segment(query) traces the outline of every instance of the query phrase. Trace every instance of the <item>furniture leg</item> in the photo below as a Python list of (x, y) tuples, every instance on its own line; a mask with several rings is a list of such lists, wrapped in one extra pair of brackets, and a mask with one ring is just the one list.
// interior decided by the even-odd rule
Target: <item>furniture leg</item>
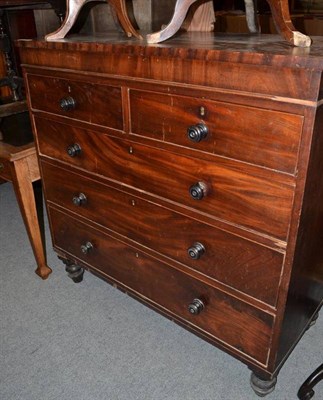
[(79, 283), (83, 281), (84, 269), (78, 265), (73, 262), (72, 260), (59, 256), (58, 258), (63, 262), (65, 266), (65, 270), (67, 273), (69, 278), (71, 278), (75, 283)]
[(256, 0), (244, 0), (246, 13), (246, 19), (249, 31), (252, 33), (258, 33), (260, 32), (260, 28), (257, 16), (257, 13)]
[(146, 39), (148, 43), (158, 43), (166, 40), (174, 35), (180, 28), (186, 16), (190, 6), (197, 0), (177, 0), (175, 7), (174, 13), (171, 20), (167, 26), (161, 30), (157, 32), (146, 35)]
[(322, 380), (323, 380), (323, 364), (321, 364), (306, 380), (301, 386), (297, 394), (297, 395), (300, 400), (307, 400), (311, 399), (314, 395), (315, 393), (313, 389), (313, 387), (317, 384)]
[(60, 39), (64, 38), (73, 26), (81, 10), (84, 5), (93, 0), (68, 0), (67, 2), (67, 6), (65, 18), (60, 28), (54, 32), (49, 34), (45, 36), (45, 39), (49, 41), (54, 40)]
[(311, 44), (311, 38), (297, 31), (293, 24), (291, 20), (289, 9), (288, 0), (267, 0), (270, 6), (274, 22), (278, 30), (282, 36), (294, 46), (305, 47), (309, 47)]
[(38, 220), (35, 200), (32, 182), (29, 176), (29, 166), (26, 159), (15, 160), (12, 170), (12, 179), (17, 199), (21, 212), (32, 247), (37, 264), (36, 274), (40, 276), (43, 279), (47, 279), (52, 270), (46, 265), (46, 258), (43, 245), (41, 233)]
[(250, 384), (251, 386), (254, 391), (259, 397), (263, 397), (274, 391), (276, 383), (277, 383), (277, 377), (274, 377), (271, 379), (266, 380), (258, 376), (253, 372), (251, 373)]
[(128, 16), (128, 13), (126, 8), (126, 4), (125, 0), (110, 0), (110, 3), (117, 15), (119, 21), (123, 29), (128, 37), (132, 37), (133, 36), (139, 39), (142, 39), (142, 37), (135, 29)]
[[(45, 36), (46, 41), (50, 41), (64, 38), (73, 26), (83, 6), (87, 3), (94, 0), (68, 0), (67, 3), (66, 15), (62, 25), (58, 30)], [(129, 19), (127, 11), (126, 6), (125, 0), (110, 0), (111, 5), (116, 13), (122, 27), (126, 33), (128, 37), (134, 36), (140, 39), (142, 38), (140, 34), (136, 31)], [(102, 1), (104, 0), (97, 0)]]

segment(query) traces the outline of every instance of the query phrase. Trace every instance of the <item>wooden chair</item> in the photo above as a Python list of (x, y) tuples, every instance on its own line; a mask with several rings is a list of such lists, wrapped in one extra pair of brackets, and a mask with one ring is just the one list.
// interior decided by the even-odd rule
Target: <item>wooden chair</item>
[[(12, 182), (20, 209), (26, 228), (34, 254), (37, 264), (36, 272), (42, 279), (46, 279), (52, 271), (46, 262), (46, 257), (44, 247), (44, 234), (42, 205), (41, 192), (35, 195), (33, 183), (40, 181), (40, 175), (35, 146), (32, 142), (24, 145), (16, 146), (6, 143), (2, 139), (0, 142), (0, 182), (5, 181)], [(0, 106), (0, 118), (3, 118), (26, 111), (28, 106), (25, 101), (20, 101)]]
[(64, 38), (73, 26), (83, 6), (87, 3), (94, 1), (108, 1), (116, 14), (119, 21), (122, 27), (126, 33), (128, 37), (137, 37), (138, 39), (142, 39), (142, 37), (136, 30), (130, 20), (127, 11), (126, 4), (126, 0), (67, 0), (66, 15), (63, 23), (60, 28), (56, 31), (45, 36), (45, 40), (51, 41)]
[[(267, 0), (271, 8), (273, 19), (282, 37), (294, 46), (305, 47), (309, 47), (311, 44), (311, 39), (307, 36), (297, 31), (291, 22), (288, 3), (288, 0)], [(199, 0), (177, 0), (175, 6), (174, 14), (169, 24), (162, 28), (160, 31), (147, 35), (146, 39), (148, 43), (158, 43), (166, 40), (174, 35), (181, 27), (191, 5)], [(254, 0), (245, 0), (248, 27), (251, 32), (257, 32), (259, 29), (255, 16), (256, 12)]]
[(314, 395), (315, 393), (313, 389), (319, 382), (323, 380), (323, 364), (321, 364), (306, 380), (301, 386), (297, 394), (298, 398), (301, 400), (307, 400), (311, 399)]

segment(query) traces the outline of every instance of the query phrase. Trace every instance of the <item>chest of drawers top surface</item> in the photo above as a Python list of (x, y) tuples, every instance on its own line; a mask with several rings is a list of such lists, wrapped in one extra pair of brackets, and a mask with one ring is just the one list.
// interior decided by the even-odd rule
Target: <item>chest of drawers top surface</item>
[[(148, 45), (141, 41), (127, 39), (123, 36), (112, 33), (104, 36), (77, 36), (55, 42), (47, 42), (43, 40), (22, 40), (18, 41), (24, 64), (43, 65), (55, 68), (65, 68), (100, 73), (107, 73), (135, 78), (144, 78), (167, 82), (167, 81), (257, 93), (261, 95), (272, 95), (309, 100), (317, 100), (318, 96), (317, 86), (313, 86), (312, 77), (305, 71), (323, 71), (323, 38), (315, 37), (311, 48), (294, 48), (282, 41), (275, 35), (227, 35), (204, 33), (187, 34), (170, 40), (163, 44)], [(49, 50), (51, 54), (49, 59), (46, 54)]]

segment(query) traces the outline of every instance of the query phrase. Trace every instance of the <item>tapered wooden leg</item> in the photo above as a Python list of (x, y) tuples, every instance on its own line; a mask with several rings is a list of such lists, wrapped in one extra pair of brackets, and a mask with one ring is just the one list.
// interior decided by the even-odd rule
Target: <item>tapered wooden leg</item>
[(270, 6), (272, 14), (273, 19), (278, 30), (283, 37), (285, 39), (295, 46), (302, 47), (308, 47), (311, 45), (311, 41), (310, 37), (303, 34), (296, 30), (291, 20), (289, 9), (288, 0), (267, 0)]
[(44, 37), (48, 41), (53, 41), (59, 39), (63, 39), (67, 34), (73, 26), (80, 12), (80, 11), (84, 5), (93, 0), (68, 0), (67, 3), (66, 15), (64, 20), (60, 28), (54, 32), (49, 34)]
[(174, 13), (172, 18), (168, 25), (160, 31), (146, 35), (146, 39), (148, 43), (158, 43), (166, 40), (171, 37), (180, 29), (189, 9), (190, 6), (198, 0), (177, 0), (176, 3)]
[(47, 279), (52, 270), (47, 266), (45, 253), (38, 219), (33, 187), (29, 174), (29, 165), (26, 159), (15, 160), (12, 170), (12, 180), (20, 209), (32, 247), (37, 264), (37, 268), (35, 272), (43, 279)]
[(123, 29), (129, 38), (133, 36), (139, 39), (142, 39), (142, 37), (136, 30), (130, 20), (127, 12), (125, 0), (109, 0), (110, 3), (117, 15), (119, 21)]

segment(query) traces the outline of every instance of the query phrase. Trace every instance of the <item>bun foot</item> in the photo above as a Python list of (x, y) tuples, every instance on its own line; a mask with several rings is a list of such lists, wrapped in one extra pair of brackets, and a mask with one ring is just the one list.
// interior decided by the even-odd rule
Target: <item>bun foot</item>
[(66, 265), (65, 270), (70, 278), (74, 281), (72, 282), (78, 283), (82, 282), (84, 273), (84, 269), (70, 260), (59, 256), (58, 258)]
[(79, 266), (75, 264), (69, 264), (71, 265), (66, 265), (66, 267), (65, 269), (68, 274), (68, 276), (74, 281), (72, 282), (78, 283), (82, 282), (84, 273), (84, 269)]
[(253, 372), (252, 372), (250, 380), (250, 384), (255, 393), (260, 397), (264, 397), (270, 393), (274, 391), (276, 383), (277, 383), (277, 377), (275, 377), (270, 380), (264, 380), (259, 377)]

